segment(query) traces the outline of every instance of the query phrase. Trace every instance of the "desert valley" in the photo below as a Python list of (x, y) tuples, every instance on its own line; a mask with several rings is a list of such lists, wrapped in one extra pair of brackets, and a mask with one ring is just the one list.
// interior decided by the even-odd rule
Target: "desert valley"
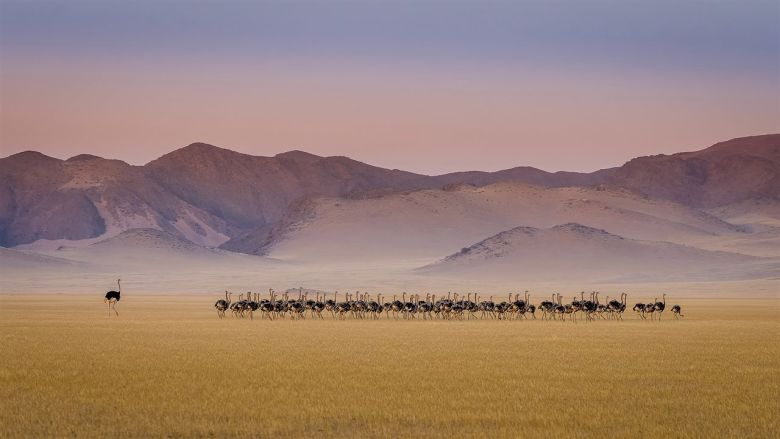
[(780, 438), (780, 3), (763, 0), (368, 1), (266, 0), (182, 1), (0, 0), (0, 438), (721, 438)]
[[(60, 160), (30, 151), (0, 159), (0, 347), (0, 437), (508, 437), (615, 436), (710, 437), (719, 436), (774, 437), (777, 430), (778, 361), (777, 320), (780, 273), (780, 134), (732, 139), (695, 152), (635, 158), (623, 166), (587, 174), (549, 173), (531, 168), (427, 176), (375, 167), (343, 157), (319, 157), (296, 150), (271, 157), (250, 156), (203, 144), (192, 144), (142, 166), (86, 155)], [(621, 299), (623, 311), (548, 314), (541, 303), (558, 293), (571, 304), (600, 290), (602, 304)], [(420, 295), (419, 311), (341, 311), (341, 304), (353, 303), (346, 294), (383, 302)], [(339, 304), (318, 315), (312, 310), (294, 314), (299, 294)], [(459, 314), (457, 304), (492, 303), (531, 298), (523, 305), (485, 312), (473, 307)], [(634, 303), (663, 301), (667, 312), (634, 313)], [(243, 296), (260, 304), (255, 314), (231, 308)], [(123, 299), (106, 308), (103, 292), (117, 287)], [(287, 304), (290, 310), (265, 312), (268, 303)], [(436, 302), (435, 314), (423, 309)]]

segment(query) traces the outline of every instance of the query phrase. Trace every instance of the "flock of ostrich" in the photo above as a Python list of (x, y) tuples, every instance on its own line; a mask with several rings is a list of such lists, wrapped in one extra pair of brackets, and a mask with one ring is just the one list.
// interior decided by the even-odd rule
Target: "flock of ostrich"
[[(492, 296), (482, 301), (477, 293), (469, 293), (465, 296), (451, 293), (437, 300), (436, 295), (427, 294), (424, 301), (420, 295), (402, 293), (400, 301), (396, 295), (390, 302), (381, 293), (374, 296), (368, 293), (345, 294), (344, 300), (339, 301), (337, 291), (332, 299), (326, 299), (324, 294), (316, 293), (315, 299), (310, 299), (307, 292), (299, 289), (297, 298), (290, 298), (289, 291), (278, 296), (271, 288), (268, 298), (261, 299), (258, 293), (239, 294), (238, 301), (232, 301), (232, 293), (226, 291), (224, 299), (217, 300), (214, 306), (220, 319), (225, 318), (229, 310), (233, 317), (254, 319), (254, 314), (259, 313), (261, 318), (272, 320), (288, 317), (293, 320), (309, 317), (323, 319), (328, 315), (335, 319), (380, 319), (384, 313), (385, 319), (417, 319), (430, 320), (435, 319), (452, 320), (489, 319), (506, 320), (535, 318), (539, 311), (543, 320), (575, 321), (579, 318), (588, 321), (599, 319), (610, 320), (622, 320), (627, 307), (627, 293), (621, 293), (619, 300), (606, 298), (604, 304), (599, 300), (599, 291), (590, 293), (588, 299), (581, 291), (579, 301), (575, 295), (570, 303), (563, 303), (561, 294), (553, 293), (550, 299), (540, 302), (538, 306), (531, 303), (528, 291), (522, 296), (510, 293), (505, 301), (495, 302)], [(632, 309), (641, 319), (660, 320), (666, 308), (666, 293), (660, 302), (656, 297), (653, 302), (635, 304)], [(109, 318), (112, 311), (118, 316), (116, 305), (121, 297), (121, 283), (117, 279), (117, 290), (105, 293), (104, 300), (108, 305)], [(671, 311), (676, 320), (682, 317), (680, 305), (673, 305)]]
[[(343, 300), (339, 300), (339, 292), (335, 293), (332, 299), (326, 299), (324, 294), (316, 293), (316, 298), (309, 298), (308, 293), (299, 288), (297, 298), (291, 298), (288, 291), (279, 295), (270, 289), (267, 298), (261, 299), (258, 293), (239, 294), (237, 301), (233, 301), (232, 293), (226, 291), (224, 299), (217, 300), (214, 306), (220, 319), (225, 318), (229, 312), (233, 317), (254, 319), (255, 314), (270, 320), (288, 318), (295, 320), (307, 318), (324, 319), (326, 315), (334, 319), (379, 319), (383, 316), (387, 319), (457, 320), (484, 319), (509, 320), (536, 318), (539, 313), (542, 320), (576, 321), (580, 319), (591, 321), (599, 319), (608, 320), (622, 320), (627, 307), (627, 294), (622, 293), (619, 300), (606, 298), (603, 304), (599, 298), (599, 292), (592, 292), (587, 297), (581, 291), (579, 299), (575, 296), (570, 303), (564, 303), (560, 294), (553, 293), (550, 300), (541, 301), (537, 306), (531, 303), (529, 293), (509, 295), (506, 300), (496, 302), (491, 295), (485, 300), (480, 300), (480, 295), (471, 293), (463, 295), (449, 293), (444, 297), (428, 294), (424, 298), (418, 294), (395, 296), (390, 300), (381, 294), (374, 296), (368, 293), (345, 294)], [(666, 293), (662, 299), (647, 303), (636, 303), (632, 309), (641, 319), (660, 320), (666, 308)], [(680, 305), (675, 305), (670, 309), (676, 319), (683, 317)]]

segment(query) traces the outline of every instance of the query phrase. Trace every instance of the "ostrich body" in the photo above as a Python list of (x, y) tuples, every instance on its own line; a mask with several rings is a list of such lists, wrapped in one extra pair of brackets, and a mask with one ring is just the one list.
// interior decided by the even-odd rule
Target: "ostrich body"
[(552, 315), (552, 312), (555, 305), (555, 293), (552, 294), (552, 299), (549, 301), (542, 301), (540, 304), (539, 308), (542, 312), (542, 319), (547, 319), (548, 315)]
[(643, 314), (650, 314), (651, 320), (654, 320), (654, 313), (656, 310), (655, 305), (656, 304), (651, 302), (651, 303), (646, 304), (643, 311)]
[(118, 287), (117, 292), (112, 290), (107, 292), (104, 297), (104, 302), (108, 303), (108, 314), (109, 318), (110, 318), (112, 308), (118, 318), (118, 312), (116, 309), (116, 303), (120, 300), (121, 296), (121, 288), (120, 279), (117, 279), (117, 283)]
[(230, 293), (227, 291), (225, 291), (225, 299), (221, 299), (216, 301), (215, 305), (214, 305), (218, 313), (218, 318), (222, 319), (225, 315), (225, 311), (229, 308), (231, 302), (230, 297)]
[(644, 315), (645, 304), (640, 302), (641, 303), (636, 303), (632, 309), (633, 309), (633, 311), (637, 312), (640, 317), (640, 318), (644, 319), (646, 318)]
[(681, 309), (680, 305), (674, 305), (671, 309), (672, 312), (676, 319), (680, 318), (685, 316), (681, 314)]
[(660, 321), (662, 313), (665, 309), (666, 301), (666, 293), (663, 293), (663, 301), (656, 301), (654, 305), (655, 311), (658, 312), (658, 318)]

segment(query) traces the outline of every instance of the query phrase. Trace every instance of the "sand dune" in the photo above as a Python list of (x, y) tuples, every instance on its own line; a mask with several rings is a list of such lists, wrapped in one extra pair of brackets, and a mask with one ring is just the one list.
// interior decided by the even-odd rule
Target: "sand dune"
[(604, 229), (628, 238), (685, 243), (695, 238), (744, 235), (740, 228), (704, 212), (669, 202), (649, 199), (628, 191), (573, 187), (565, 188), (543, 188), (516, 183), (499, 183), (480, 188), (461, 186), (447, 190), (425, 190), (391, 194), (368, 199), (351, 200), (328, 198), (318, 199), (305, 220), (292, 223), (289, 229), (264, 249), (270, 256), (288, 260), (305, 261), (382, 261), (402, 259), (422, 265), (454, 252), (465, 245), (519, 225), (542, 228), (570, 222), (577, 222)]
[(5, 270), (23, 270), (28, 269), (39, 270), (43, 269), (50, 270), (56, 270), (80, 268), (85, 268), (85, 264), (70, 260), (27, 251), (5, 248), (0, 246), (0, 266)]
[(780, 274), (780, 260), (769, 260), (733, 253), (708, 251), (672, 243), (628, 239), (603, 230), (572, 223), (545, 229), (526, 227), (516, 227), (485, 239), (439, 261), (419, 269), (419, 273), (476, 278), (501, 278), (518, 280), (647, 281), (658, 278), (671, 279), (697, 279), (720, 280), (771, 276)]
[(232, 270), (240, 270), (275, 263), (271, 259), (200, 246), (170, 233), (154, 229), (131, 229), (110, 238), (83, 247), (62, 247), (44, 254), (62, 259), (84, 263), (96, 271), (141, 270), (152, 272), (166, 271), (171, 272), (201, 268)]

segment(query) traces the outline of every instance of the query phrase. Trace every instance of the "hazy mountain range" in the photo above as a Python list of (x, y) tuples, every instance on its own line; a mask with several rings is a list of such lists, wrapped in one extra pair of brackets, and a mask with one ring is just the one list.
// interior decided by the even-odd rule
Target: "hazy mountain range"
[(129, 254), (140, 248), (137, 260), (143, 263), (145, 252), (175, 249), (169, 256), (252, 264), (251, 260), (230, 258), (237, 252), (267, 256), (263, 261), (349, 265), (379, 263), (402, 266), (419, 273), (552, 277), (554, 273), (542, 267), (564, 266), (569, 277), (621, 278), (636, 272), (677, 277), (723, 274), (777, 276), (775, 258), (780, 257), (780, 133), (732, 139), (698, 151), (636, 158), (619, 167), (588, 173), (548, 172), (525, 166), (494, 172), (472, 171), (430, 176), (372, 166), (346, 157), (321, 157), (298, 150), (269, 157), (250, 156), (200, 142), (178, 149), (142, 166), (83, 154), (62, 161), (31, 150), (0, 159), (0, 246), (9, 247), (1, 255), (5, 266), (33, 266), (93, 263), (113, 251)]
[(780, 183), (780, 134), (733, 139), (696, 152), (635, 158), (622, 166), (590, 173), (548, 172), (529, 167), (518, 167), (496, 172), (464, 172), (434, 176), (428, 176), (376, 167), (344, 157), (322, 157), (295, 150), (272, 157), (251, 156), (201, 143), (195, 143), (167, 154), (143, 166), (133, 166), (120, 161), (82, 154), (63, 161), (35, 152), (24, 152), (0, 159), (0, 244), (7, 247), (30, 243), (40, 239), (86, 239), (141, 226), (162, 229), (199, 243), (215, 246), (277, 222), (304, 200), (315, 196), (358, 197), (380, 194), (384, 191), (439, 188), (460, 183), (482, 186), (498, 182), (520, 182), (543, 187), (595, 186), (629, 189), (652, 198), (675, 201), (688, 206), (712, 208), (750, 200), (778, 200)]

